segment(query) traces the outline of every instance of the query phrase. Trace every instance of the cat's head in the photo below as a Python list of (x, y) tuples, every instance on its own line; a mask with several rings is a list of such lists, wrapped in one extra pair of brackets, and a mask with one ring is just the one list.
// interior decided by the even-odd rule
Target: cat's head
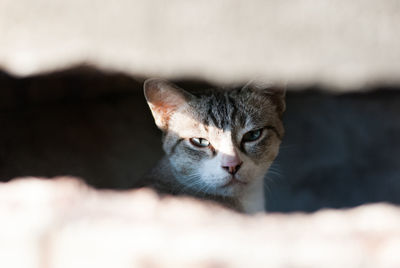
[(211, 90), (207, 92), (193, 94), (167, 81), (159, 79), (148, 79), (144, 85), (144, 92), (157, 126), (164, 132), (163, 147), (179, 182), (185, 186), (209, 194), (224, 196), (237, 196), (247, 187), (258, 180), (262, 180), (272, 162), (278, 154), (279, 146), (284, 132), (281, 117), (285, 109), (284, 90), (278, 87), (249, 84), (241, 88), (230, 90)]

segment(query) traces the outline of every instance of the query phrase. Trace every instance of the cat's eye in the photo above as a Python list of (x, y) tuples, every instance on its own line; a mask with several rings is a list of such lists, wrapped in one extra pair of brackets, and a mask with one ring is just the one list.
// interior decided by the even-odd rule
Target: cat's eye
[(189, 140), (191, 143), (192, 144), (197, 147), (207, 147), (211, 144), (210, 143), (207, 139), (201, 138), (190, 138)]
[(248, 132), (244, 134), (242, 138), (242, 142), (250, 142), (258, 140), (260, 138), (263, 131), (263, 129), (256, 129), (258, 130), (253, 130)]

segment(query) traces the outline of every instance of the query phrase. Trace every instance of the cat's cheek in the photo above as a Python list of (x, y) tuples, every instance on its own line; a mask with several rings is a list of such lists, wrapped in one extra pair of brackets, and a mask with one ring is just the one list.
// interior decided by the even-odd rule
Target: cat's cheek
[(249, 149), (247, 154), (246, 155), (250, 160), (252, 163), (258, 166), (265, 166), (267, 162), (268, 163), (272, 162), (277, 157), (279, 150), (279, 142), (278, 144), (274, 144), (266, 146), (255, 146)]
[(265, 158), (266, 158), (267, 163), (268, 162), (273, 162), (278, 155), (279, 151), (279, 143), (275, 144), (275, 145), (270, 147), (268, 151), (268, 153)]
[(249, 183), (251, 183), (263, 177), (267, 171), (270, 165), (270, 163), (265, 163), (265, 161), (262, 165), (258, 164), (257, 164), (253, 161), (249, 159), (246, 159), (241, 169), (240, 171), (239, 169), (239, 174), (241, 178), (245, 178), (243, 180)]
[[(172, 166), (179, 176), (186, 176), (184, 177), (190, 176), (194, 174), (197, 174), (197, 167), (193, 164), (197, 162), (196, 161), (190, 157), (182, 157), (185, 151), (180, 149), (179, 151), (177, 148), (177, 153), (173, 154), (169, 159)], [(196, 156), (191, 155), (194, 157)]]
[(211, 185), (217, 187), (226, 183), (228, 179), (224, 178), (227, 177), (226, 171), (222, 170), (220, 162), (215, 158), (211, 158), (213, 159), (207, 159), (203, 160), (201, 164), (199, 169), (199, 173), (201, 174), (203, 181), (209, 185)]

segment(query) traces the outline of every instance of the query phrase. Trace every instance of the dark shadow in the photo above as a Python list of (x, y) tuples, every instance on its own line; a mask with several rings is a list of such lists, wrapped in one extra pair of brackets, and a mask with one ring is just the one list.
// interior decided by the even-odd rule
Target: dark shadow
[[(41, 176), (50, 177), (62, 175), (71, 175), (84, 178), (89, 184), (99, 188), (128, 189), (151, 168), (161, 156), (161, 134), (155, 125), (142, 93), (143, 77), (132, 77), (119, 73), (109, 73), (83, 66), (63, 71), (19, 79), (0, 71), (0, 179), (4, 181), (23, 176)], [(287, 110), (284, 116), (286, 133), (280, 154), (269, 176), (273, 181), (269, 183), (268, 206), (269, 211), (313, 211), (327, 207), (336, 208), (351, 207), (366, 203), (383, 201), (400, 204), (400, 104), (400, 88), (377, 88), (367, 93), (356, 93), (336, 95), (325, 93), (318, 87), (299, 92), (289, 91), (287, 95)], [(176, 82), (184, 88), (200, 89), (213, 87), (209, 82), (193, 79), (188, 79)]]
[(388, 88), (377, 88), (371, 92), (334, 95), (327, 94), (317, 90), (302, 92), (289, 92), (287, 99), (287, 110), (284, 116), (286, 135), (276, 162), (281, 176), (270, 175), (274, 178), (268, 208), (272, 211), (313, 211), (323, 208), (345, 208), (373, 202), (390, 202), (400, 205), (400, 89)]
[(0, 78), (0, 177), (3, 182), (19, 176), (41, 176), (50, 177), (62, 175), (70, 175), (84, 178), (91, 185), (101, 188), (123, 189), (128, 188), (149, 169), (153, 166), (157, 158), (162, 156), (160, 134), (154, 123), (143, 96), (142, 87), (143, 79), (130, 77), (119, 73), (107, 73), (88, 67), (78, 67), (73, 69), (42, 75), (18, 79), (3, 73)]

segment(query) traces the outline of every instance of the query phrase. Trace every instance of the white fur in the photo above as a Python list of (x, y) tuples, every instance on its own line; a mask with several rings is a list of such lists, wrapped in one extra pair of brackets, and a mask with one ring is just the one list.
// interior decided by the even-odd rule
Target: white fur
[(229, 188), (218, 189), (225, 184), (230, 180), (230, 175), (222, 167), (222, 159), (221, 159), (223, 155), (233, 155), (235, 150), (231, 138), (231, 131), (222, 132), (221, 130), (217, 130), (219, 135), (215, 135), (214, 144), (218, 152), (216, 156), (212, 158), (204, 160), (200, 167), (199, 173), (202, 174), (201, 178), (206, 185), (211, 189), (215, 189), (218, 193), (224, 195), (229, 196), (234, 194), (234, 189)]
[[(194, 115), (198, 112), (189, 104), (189, 100), (195, 101), (196, 97), (166, 81), (158, 79), (150, 79), (145, 82), (145, 95), (151, 109), (157, 125), (163, 131), (167, 130), (163, 146), (166, 152), (171, 154), (171, 163), (172, 173), (179, 182), (188, 188), (212, 195), (232, 197), (239, 202), (246, 213), (254, 213), (264, 211), (264, 176), (277, 152), (279, 143), (272, 147), (262, 159), (255, 159), (255, 154), (251, 158), (234, 145), (239, 144), (246, 132), (263, 127), (266, 122), (254, 122), (254, 116), (248, 116), (245, 123), (245, 127), (235, 132), (236, 137), (232, 137), (232, 132), (228, 129), (221, 129), (211, 125), (204, 126)], [(195, 150), (203, 150), (204, 157), (189, 158), (184, 159), (185, 155), (180, 157), (172, 154), (173, 149), (177, 141), (177, 136), (185, 146), (191, 146)], [(198, 147), (189, 141), (193, 138), (202, 138), (210, 141), (210, 147)], [(265, 105), (255, 99), (249, 102), (252, 108), (246, 113), (257, 113), (259, 105)], [(225, 168), (240, 165), (240, 167), (234, 175), (230, 174)], [(247, 150), (256, 144), (248, 141), (244, 146), (244, 151), (252, 151)], [(204, 109), (206, 104), (200, 104), (199, 109)], [(250, 87), (254, 83), (249, 83), (244, 88)], [(263, 139), (268, 131), (263, 131)], [(272, 100), (264, 100), (268, 104)], [(253, 96), (251, 92), (246, 95)], [(254, 84), (256, 88), (261, 87)], [(270, 106), (270, 110), (275, 108)]]

